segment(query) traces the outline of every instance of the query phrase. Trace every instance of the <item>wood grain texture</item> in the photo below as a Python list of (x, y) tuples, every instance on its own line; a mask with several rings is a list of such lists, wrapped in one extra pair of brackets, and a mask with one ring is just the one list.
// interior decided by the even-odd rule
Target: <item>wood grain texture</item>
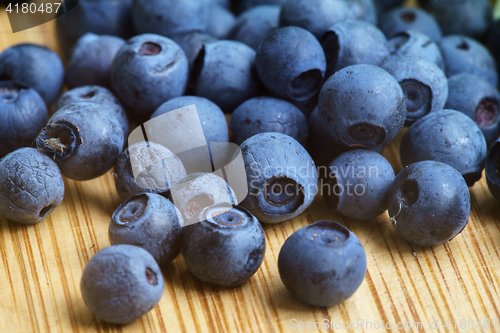
[[(107, 231), (112, 212), (120, 203), (111, 174), (95, 180), (80, 182), (65, 179), (66, 195), (60, 207), (38, 226), (19, 225), (0, 217), (0, 332), (295, 332), (291, 320), (296, 319), (299, 323), (332, 321), (335, 328), (322, 330), (330, 332), (379, 332), (387, 330), (380, 323), (390, 322), (396, 332), (398, 323), (408, 328), (400, 331), (433, 332), (428, 323), (438, 321), (439, 331), (453, 331), (456, 319), (459, 332), (500, 331), (500, 323), (489, 329), (469, 326), (500, 317), (500, 205), (489, 193), (484, 178), (471, 189), (472, 207), (470, 222), (464, 232), (451, 242), (431, 248), (412, 246), (396, 234), (386, 214), (374, 220), (363, 222), (348, 219), (328, 210), (319, 197), (304, 214), (290, 221), (275, 226), (264, 226), (267, 238), (267, 251), (264, 263), (252, 279), (240, 287), (227, 289), (208, 286), (193, 277), (181, 256), (164, 271), (166, 285), (162, 301), (149, 314), (129, 325), (124, 326), (110, 325), (97, 320), (84, 305), (79, 287), (81, 274), (85, 265), (96, 252), (109, 245)], [(282, 244), (296, 229), (321, 219), (337, 220), (350, 229), (359, 237), (367, 252), (368, 270), (365, 280), (354, 296), (340, 305), (327, 308), (314, 308), (301, 304), (288, 293), (280, 280), (277, 268), (277, 257)], [(42, 43), (57, 51), (53, 22), (16, 34), (11, 34), (6, 13), (2, 10), (0, 14), (0, 50), (20, 42)], [(398, 155), (400, 137), (383, 152), (393, 164), (397, 173), (401, 170)], [(346, 323), (364, 320), (366, 325), (347, 327)], [(469, 328), (460, 329), (461, 319), (468, 321)], [(414, 322), (422, 322), (423, 328), (415, 326)], [(447, 320), (451, 328), (443, 328)], [(317, 324), (315, 329), (301, 331), (319, 331)]]

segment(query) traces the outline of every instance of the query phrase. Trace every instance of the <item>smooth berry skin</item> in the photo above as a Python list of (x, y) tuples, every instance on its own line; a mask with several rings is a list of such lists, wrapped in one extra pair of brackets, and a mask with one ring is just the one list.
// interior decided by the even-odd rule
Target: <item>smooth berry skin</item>
[(459, 1), (447, 0), (431, 0), (424, 6), (429, 13), (434, 16), (440, 25), (444, 35), (458, 34), (480, 39), (487, 31), (490, 27), (493, 21), (493, 11), (491, 3), (487, 0), (463, 0)]
[(151, 142), (138, 142), (126, 148), (117, 158), (113, 173), (117, 192), (122, 200), (126, 201), (134, 196), (145, 193), (153, 193), (168, 196), (171, 187), (186, 176), (186, 171), (181, 161), (172, 152), (162, 145)]
[(484, 164), (487, 152), (487, 148), (486, 141), (479, 126), (470, 118), (461, 112), (453, 110), (441, 110), (439, 111), (433, 111), (413, 124), (408, 130), (404, 136), (401, 144), (400, 151), (401, 162), (404, 167), (419, 161), (431, 160), (445, 163), (453, 167), (461, 173), (470, 187), (480, 179)]
[(54, 112), (70, 104), (84, 102), (96, 103), (104, 106), (110, 109), (117, 118), (122, 128), (125, 135), (128, 135), (129, 131), (129, 123), (127, 115), (119, 100), (115, 97), (111, 91), (103, 87), (94, 85), (90, 85), (88, 86), (81, 86), (68, 91), (61, 96), (54, 107)]
[(243, 103), (233, 112), (230, 122), (230, 128), (235, 136), (235, 144), (240, 145), (247, 139), (257, 134), (268, 132), (276, 132), (285, 134), (291, 136), (304, 146), (306, 142), (308, 134), (308, 126), (307, 119), (301, 111), (291, 103), (272, 97), (263, 96), (247, 100)]
[(339, 223), (330, 221), (320, 221), (301, 228), (293, 233), (285, 242), (280, 251), (278, 259), (278, 267), (281, 280), (290, 293), (303, 303), (313, 306), (328, 307), (341, 303), (351, 297), (363, 282), (367, 268), (367, 261), (364, 249), (356, 236), (350, 231)]
[(335, 72), (352, 65), (363, 64), (368, 64), (377, 66), (381, 66), (389, 56), (389, 51), (386, 37), (377, 27), (367, 22), (358, 20), (348, 20), (336, 24), (330, 27), (323, 36), (322, 43), (327, 62), (327, 72), (326, 77), (330, 76)]
[(286, 1), (287, 0), (241, 0), (238, 5), (236, 10), (237, 14), (240, 14), (252, 8), (263, 5), (276, 5), (281, 7)]
[(442, 32), (440, 27), (436, 20), (428, 13), (426, 11), (419, 8), (396, 8), (386, 13), (380, 18), (379, 25), (380, 30), (389, 38), (395, 34), (409, 30), (415, 30), (425, 34), (434, 42), (438, 42), (442, 37)]
[(266, 35), (279, 26), (279, 17), (281, 9), (281, 6), (277, 5), (260, 5), (251, 8), (245, 11), (238, 16), (234, 25), (228, 37), (229, 39), (241, 42), (256, 50)]
[(448, 98), (448, 81), (443, 71), (436, 65), (426, 59), (413, 56), (394, 57), (382, 67), (392, 75), (400, 84), (405, 95), (407, 110), (407, 116), (405, 122), (405, 126), (411, 126), (414, 122), (432, 111), (442, 110), (444, 107)]
[(370, 220), (382, 214), (387, 208), (387, 203), (386, 198), (390, 187), (395, 177), (394, 171), (390, 163), (381, 155), (375, 151), (357, 149), (343, 153), (330, 163), (328, 173), (326, 177), (323, 181), (323, 199), (329, 208), (342, 214), (347, 217), (360, 220)]
[(132, 0), (123, 0), (119, 1), (111, 0), (80, 0), (77, 6), (67, 13), (61, 16), (56, 19), (57, 38), (64, 54), (69, 57), (74, 46), (78, 39), (87, 33), (93, 33), (99, 35), (107, 35), (116, 36), (125, 39), (132, 37), (135, 33), (132, 23), (131, 14), (131, 10)]
[(378, 15), (376, 6), (374, 0), (345, 0), (350, 7), (354, 13), (357, 20), (361, 20), (377, 26), (378, 20)]
[(113, 214), (109, 227), (109, 240), (111, 245), (126, 244), (138, 246), (148, 251), (155, 259), (160, 267), (165, 267), (177, 257), (181, 250), (182, 238), (182, 229), (184, 222), (180, 213), (171, 201), (160, 195), (151, 193), (136, 195), (120, 205)]
[(410, 165), (403, 169), (397, 176), (391, 187), (388, 197), (389, 215), (397, 232), (409, 242), (421, 246), (433, 246), (451, 240), (461, 232), (468, 223), (470, 211), (470, 196), (466, 182), (457, 170), (444, 163), (433, 161), (422, 161)]
[(248, 46), (240, 42), (224, 40), (204, 45), (195, 60), (193, 70), (191, 75), (193, 88), (196, 96), (207, 98), (216, 104), (225, 112), (231, 112), (239, 105), (246, 100), (258, 95), (260, 91), (259, 81), (254, 69), (255, 61), (255, 51)]
[(40, 131), (45, 125), (48, 119), (48, 111), (44, 101), (36, 90), (13, 81), (0, 81), (0, 158), (17, 149), (24, 147), (30, 146)]
[(205, 98), (194, 96), (182, 96), (170, 100), (164, 103), (152, 114), (150, 119), (153, 119), (166, 113), (172, 111), (194, 104), (196, 108), (207, 143), (214, 142), (229, 142), (229, 134), (227, 122), (224, 114), (220, 108), (216, 104)]
[(477, 76), (469, 74), (458, 74), (448, 79), (449, 92), (449, 96), (445, 106), (446, 109), (453, 109), (461, 112), (467, 115), (480, 127), (485, 137), (488, 146), (492, 144), (498, 137), (500, 133), (500, 94), (497, 89), (481, 78)]
[(188, 267), (195, 277), (206, 283), (217, 286), (230, 287), (241, 285), (253, 276), (263, 262), (266, 248), (266, 238), (262, 227), (258, 220), (248, 211), (242, 207), (223, 204), (206, 208), (196, 217), (200, 222), (188, 225), (184, 229), (182, 251)]
[(211, 35), (218, 39), (226, 39), (234, 26), (236, 19), (235, 15), (227, 9), (218, 5), (209, 5), (208, 9), (209, 13), (209, 17), (206, 32)]
[(491, 146), (488, 153), (485, 164), (485, 173), (488, 187), (492, 195), (500, 202), (500, 140), (496, 140)]
[(64, 67), (62, 61), (56, 53), (46, 47), (33, 44), (18, 44), (3, 51), (0, 55), (0, 77), (7, 78), (19, 82), (36, 90), (44, 100), (47, 105), (51, 105), (57, 98), (62, 91), (64, 80)]
[(310, 206), (317, 193), (318, 174), (314, 162), (303, 146), (294, 139), (284, 134), (272, 132), (258, 134), (244, 141), (240, 146), (245, 166), (249, 193), (241, 205), (250, 211), (261, 223), (272, 224), (279, 223), (297, 216)]
[(450, 35), (443, 38), (438, 44), (445, 62), (445, 74), (449, 77), (462, 73), (474, 74), (481, 77), (486, 80), (492, 85), (496, 87), (498, 83), (497, 65), (492, 55), (483, 45), (471, 38), (459, 35)]
[(63, 175), (71, 179), (82, 181), (93, 179), (101, 176), (111, 169), (122, 150), (124, 145), (124, 133), (115, 115), (105, 106), (94, 103), (74, 103), (66, 106), (54, 113), (35, 141), (35, 146), (57, 162)]
[(118, 324), (127, 324), (132, 322), (147, 313), (158, 304), (162, 296), (164, 288), (164, 282), (161, 270), (152, 255), (148, 251), (136, 246), (123, 244), (106, 247), (95, 254), (84, 268), (80, 284), (80, 289), (85, 303), (91, 312), (99, 319), (109, 323)]
[(413, 30), (410, 30), (401, 32), (394, 35), (388, 40), (388, 45), (390, 53), (392, 57), (407, 56), (415, 56), (424, 58), (436, 64), (441, 70), (445, 71), (445, 65), (443, 57), (437, 44), (431, 41), (429, 37), (423, 33)]
[(353, 148), (378, 149), (388, 144), (398, 135), (404, 124), (407, 112), (404, 95), (401, 87), (394, 77), (381, 68), (371, 65), (353, 65), (345, 68), (337, 72), (326, 81), (320, 93), (318, 106), (321, 119), (325, 122), (329, 135), (339, 144), (347, 148)]
[(139, 34), (143, 34), (150, 33), (170, 37), (177, 34), (193, 31), (205, 31), (207, 27), (209, 19), (208, 1), (202, 0), (166, 1), (162, 0), (133, 0), (132, 9), (132, 18), (134, 26)]
[(231, 1), (229, 0), (208, 0), (206, 1), (210, 4), (218, 5), (224, 8), (229, 9), (231, 8)]
[(130, 110), (130, 115), (143, 119), (149, 117), (161, 104), (170, 99), (183, 95), (186, 88), (188, 77), (188, 61), (182, 49), (174, 42), (168, 38), (152, 34), (145, 34), (136, 36), (128, 40), (124, 46), (118, 51), (111, 68), (111, 80), (113, 90), (125, 107)]
[(24, 224), (36, 224), (40, 222), (59, 206), (63, 199), (65, 191), (64, 182), (57, 164), (48, 157), (37, 150), (33, 148), (21, 148), (9, 154), (0, 160), (0, 214), (12, 221)]
[(280, 98), (285, 100), (298, 102), (307, 100), (313, 97), (320, 90), (326, 70), (326, 59), (321, 45), (314, 37), (311, 33), (299, 27), (289, 26), (291, 27), (278, 28), (267, 35), (261, 43), (257, 50), (255, 62), (258, 73), (265, 87), (275, 95)]
[(320, 41), (329, 27), (336, 23), (351, 19), (356, 19), (356, 15), (347, 2), (343, 0), (287, 0), (282, 6), (280, 17), (280, 27), (293, 26), (300, 27), (310, 32)]
[(87, 33), (78, 40), (71, 55), (70, 61), (66, 73), (66, 82), (69, 89), (82, 86), (91, 85), (96, 85), (108, 88), (111, 88), (111, 65), (119, 49), (125, 44), (124, 40), (118, 37), (105, 35), (100, 36), (92, 33)]

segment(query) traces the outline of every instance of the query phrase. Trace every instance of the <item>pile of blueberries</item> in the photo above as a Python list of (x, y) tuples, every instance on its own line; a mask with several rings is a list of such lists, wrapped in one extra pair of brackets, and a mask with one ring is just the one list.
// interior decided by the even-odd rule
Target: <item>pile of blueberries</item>
[[(320, 193), (328, 207), (349, 218), (371, 220), (387, 211), (395, 229), (404, 239), (419, 246), (432, 246), (454, 239), (467, 225), (470, 212), (469, 187), (480, 180), (484, 168), (491, 193), (500, 201), (500, 124), (497, 61), (500, 57), (500, 22), (494, 23), (491, 4), (486, 0), (427, 0), (420, 3), (423, 9), (402, 7), (401, 0), (80, 0), (79, 5), (56, 21), (59, 43), (69, 61), (66, 70), (59, 56), (45, 47), (32, 44), (15, 45), (0, 53), (0, 158), (0, 215), (23, 224), (38, 224), (64, 200), (64, 177), (82, 182), (99, 177), (113, 169), (117, 191), (123, 202), (114, 212), (109, 227), (110, 247), (102, 249), (89, 261), (82, 274), (81, 290), (85, 303), (98, 318), (111, 323), (130, 323), (158, 304), (164, 289), (162, 271), (182, 252), (190, 270), (200, 281), (229, 288), (244, 283), (258, 270), (265, 256), (266, 240), (261, 223), (276, 224), (300, 215)], [(286, 288), (301, 301), (314, 306), (330, 306), (348, 299), (358, 288), (366, 275), (366, 253), (356, 236), (345, 227), (333, 221), (320, 221), (297, 230), (284, 243), (278, 258), (279, 273)], [(126, 145), (131, 126), (195, 104), (207, 142), (230, 142), (230, 134), (224, 113), (231, 113), (229, 127), (244, 159), (249, 194), (239, 204), (226, 181), (213, 173), (190, 172), (176, 155), (160, 144), (147, 141)], [(404, 169), (397, 175), (380, 152), (406, 127), (399, 156)], [(70, 89), (59, 98), (64, 84)], [(177, 198), (175, 206), (172, 197), (174, 187)]]

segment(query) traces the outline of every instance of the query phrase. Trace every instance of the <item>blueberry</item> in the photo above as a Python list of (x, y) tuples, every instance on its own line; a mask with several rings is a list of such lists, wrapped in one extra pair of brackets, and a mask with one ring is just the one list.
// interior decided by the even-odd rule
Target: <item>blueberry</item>
[(124, 145), (124, 133), (116, 117), (111, 110), (101, 104), (81, 102), (68, 105), (59, 110), (49, 119), (48, 123), (41, 131), (35, 141), (35, 146), (41, 151), (45, 153), (57, 162), (63, 175), (74, 180), (88, 180), (96, 178), (104, 174), (112, 168)]
[(103, 249), (94, 255), (84, 268), (81, 280), (80, 287), (84, 302), (95, 316), (104, 321), (116, 324), (127, 324), (137, 319), (155, 307), (162, 297), (164, 286), (163, 276), (159, 267), (155, 260), (150, 253), (139, 247), (131, 245), (114, 245)]
[(188, 61), (183, 51), (176, 43), (169, 39), (158, 35), (146, 34), (136, 36), (128, 40), (124, 46), (118, 51), (111, 68), (111, 79), (113, 90), (126, 108), (130, 109), (131, 114), (140, 118), (147, 118), (163, 103), (169, 99), (183, 95), (186, 87), (188, 76)]
[(356, 19), (356, 15), (346, 0), (287, 0), (282, 6), (280, 17), (280, 27), (293, 26), (300, 27), (310, 32), (320, 41), (329, 27), (336, 23), (351, 19)]
[(120, 205), (113, 214), (109, 227), (109, 240), (112, 245), (123, 244), (128, 244), (141, 247), (150, 253), (161, 267), (165, 267), (179, 255), (181, 249), (182, 239), (182, 227), (184, 223), (181, 214), (173, 204), (167, 199), (159, 195), (150, 193), (135, 196)]
[(35, 224), (40, 222), (53, 211), (54, 211), (63, 200), (65, 188), (62, 176), (57, 164), (48, 157), (35, 149), (31, 148), (21, 148), (9, 154), (0, 160), (0, 214), (10, 220), (24, 224)]
[(54, 107), (54, 112), (64, 107), (69, 104), (83, 102), (88, 102), (100, 104), (110, 109), (116, 116), (122, 128), (125, 135), (128, 135), (129, 131), (129, 123), (126, 112), (121, 104), (111, 91), (101, 86), (90, 85), (76, 88), (68, 91), (61, 96)]
[(229, 39), (235, 40), (246, 44), (256, 50), (266, 35), (279, 26), (279, 17), (281, 9), (281, 6), (275, 5), (261, 5), (250, 8), (239, 15), (235, 23), (229, 36)]
[(500, 140), (498, 140), (492, 144), (488, 153), (485, 165), (485, 171), (488, 187), (491, 193), (496, 199), (500, 201)]
[(326, 81), (320, 93), (318, 106), (321, 119), (324, 121), (330, 135), (337, 143), (349, 148), (359, 147), (371, 149), (383, 147), (397, 136), (402, 128), (406, 117), (406, 105), (404, 96), (401, 86), (391, 75), (381, 68), (371, 65), (353, 65), (345, 68), (337, 72)]
[(400, 84), (403, 90), (405, 96), (407, 109), (407, 117), (404, 125), (409, 126), (422, 117), (432, 111), (442, 110), (448, 98), (448, 81), (443, 71), (436, 65), (432, 62), (426, 59), (413, 56), (403, 56), (394, 58), (383, 66)]
[(318, 177), (315, 164), (303, 146), (294, 139), (285, 134), (270, 132), (255, 135), (242, 143), (241, 150), (245, 164), (249, 193), (241, 205), (246, 208), (262, 222), (272, 224), (281, 222), (297, 216), (307, 209), (314, 199), (317, 192)]
[(132, 11), (132, 17), (134, 26), (138, 33), (152, 33), (170, 37), (176, 34), (194, 31), (205, 31), (207, 27), (209, 18), (208, 3), (204, 0), (188, 0), (176, 1), (154, 0), (133, 0)]
[(27, 86), (35, 89), (44, 100), (47, 105), (51, 105), (57, 98), (62, 91), (64, 80), (64, 69), (63, 64), (58, 55), (46, 47), (33, 44), (18, 44), (3, 51), (0, 55), (0, 78), (3, 80), (14, 80), (22, 83)]
[(410, 165), (403, 169), (397, 176), (391, 187), (388, 198), (389, 215), (396, 230), (401, 236), (411, 243), (422, 246), (433, 246), (451, 240), (461, 232), (468, 223), (470, 210), (470, 195), (466, 183), (457, 170), (444, 163), (433, 161), (422, 161)]
[(30, 146), (39, 132), (45, 125), (48, 119), (48, 111), (44, 101), (37, 91), (14, 81), (0, 81), (0, 158), (19, 148)]
[(87, 33), (92, 33), (100, 35), (106, 35), (117, 36), (127, 40), (135, 34), (132, 24), (131, 11), (132, 0), (80, 0), (77, 6), (68, 12), (56, 19), (57, 38), (62, 49), (66, 56), (69, 56), (74, 45), (78, 39)]
[(170, 198), (182, 214), (185, 223), (194, 223), (192, 221), (200, 211), (207, 207), (224, 203), (231, 205), (237, 203), (237, 199), (236, 195), (227, 182), (216, 174), (199, 172), (190, 174), (182, 179), (171, 188)]
[(285, 242), (280, 251), (278, 259), (278, 267), (281, 280), (290, 293), (303, 302), (309, 305), (325, 307), (339, 304), (352, 296), (364, 280), (367, 268), (367, 261), (364, 249), (355, 234), (337, 222), (327, 221), (319, 221), (310, 225), (301, 228), (293, 233)]
[(368, 64), (380, 66), (385, 62), (389, 55), (389, 51), (387, 41), (383, 33), (375, 26), (367, 22), (356, 20), (348, 20), (336, 24), (330, 27), (326, 32), (322, 40), (322, 45), (325, 52), (327, 63), (327, 78), (335, 72), (352, 65), (361, 64)]
[(245, 11), (257, 6), (264, 5), (276, 5), (280, 6), (284, 4), (286, 0), (240, 0), (238, 5), (237, 8), (237, 13), (241, 14)]
[(209, 5), (208, 12), (209, 10), (209, 17), (206, 32), (211, 35), (219, 39), (226, 39), (231, 31), (236, 21), (236, 17), (227, 9), (218, 5), (212, 5)]
[(386, 13), (380, 18), (379, 27), (388, 38), (393, 36), (394, 34), (410, 30), (415, 30), (425, 34), (434, 42), (438, 42), (442, 37), (441, 29), (435, 19), (428, 13), (424, 10), (417, 8), (396, 8)]
[(291, 136), (304, 146), (306, 142), (308, 134), (308, 128), (307, 119), (301, 111), (291, 103), (272, 97), (266, 97), (258, 97), (248, 100), (239, 106), (232, 114), (230, 124), (230, 128), (233, 132), (235, 136), (235, 143), (239, 145), (252, 136), (260, 133), (271, 132), (276, 132), (285, 134)]
[(498, 137), (500, 133), (500, 116), (499, 118), (500, 95), (497, 89), (481, 78), (477, 76), (469, 74), (458, 74), (449, 78), (448, 82), (449, 90), (449, 96), (445, 108), (452, 109), (462, 112), (475, 121), (481, 129), (484, 135), (488, 145), (494, 142)]
[(388, 161), (381, 155), (375, 151), (357, 149), (344, 153), (333, 160), (326, 173), (326, 176), (322, 184), (322, 189), (323, 199), (329, 208), (340, 213), (345, 216), (360, 220), (368, 220), (376, 217), (380, 215), (386, 210), (387, 206), (386, 196), (395, 177), (394, 170)]
[(188, 32), (186, 33), (172, 36), (172, 40), (178, 44), (183, 50), (188, 60), (190, 69), (192, 70), (194, 61), (202, 48), (205, 44), (211, 43), (219, 40), (213, 36), (206, 33), (200, 32)]
[(246, 45), (242, 43), (234, 41), (219, 41), (204, 45), (195, 59), (191, 78), (196, 96), (204, 97), (215, 103), (225, 112), (231, 112), (242, 102), (259, 94), (259, 82), (254, 68), (255, 60), (255, 51)]
[(491, 54), (483, 45), (471, 38), (465, 36), (455, 35), (445, 36), (439, 43), (439, 46), (445, 62), (446, 74), (449, 77), (461, 73), (467, 73), (476, 75), (482, 77), (495, 87), (498, 85), (498, 76), (496, 63)]
[(256, 67), (259, 75), (264, 85), (274, 94), (280, 98), (291, 101), (303, 101), (311, 98), (320, 90), (325, 72), (326, 68), (326, 59), (322, 48), (319, 42), (307, 31), (300, 27), (291, 27), (279, 28), (269, 33), (261, 43), (257, 50), (256, 59)]
[(438, 45), (430, 40), (428, 36), (420, 32), (412, 30), (408, 30), (408, 31), (397, 33), (390, 38), (388, 42), (389, 49), (391, 56), (415, 56), (424, 58), (435, 63), (440, 69), (445, 70), (445, 64)]
[(227, 122), (224, 114), (220, 108), (216, 104), (205, 98), (193, 96), (182, 96), (170, 100), (164, 103), (151, 115), (151, 120), (168, 112), (192, 105), (195, 105), (207, 143), (214, 142), (229, 142), (229, 135)]
[(491, 3), (487, 0), (429, 0), (425, 7), (436, 19), (440, 25), (445, 35), (455, 34), (459, 34), (477, 38), (482, 37), (490, 27), (493, 20), (493, 12)]
[(199, 223), (188, 225), (184, 230), (182, 251), (188, 267), (193, 274), (202, 281), (217, 286), (230, 287), (242, 284), (253, 276), (263, 262), (266, 248), (266, 240), (264, 232), (259, 222), (252, 214), (242, 207), (223, 204), (206, 208), (198, 214)]
[(97, 85), (109, 88), (111, 87), (111, 65), (119, 49), (124, 45), (125, 41), (119, 37), (104, 35), (100, 36), (91, 33), (87, 33), (78, 40), (72, 53), (66, 74), (66, 82), (69, 89), (81, 86), (90, 85)]
[(377, 9), (374, 0), (345, 0), (354, 12), (356, 19), (365, 21), (374, 25), (377, 25), (378, 21), (377, 14)]
[(487, 151), (486, 141), (479, 126), (472, 119), (460, 112), (453, 110), (441, 110), (439, 111), (433, 111), (413, 124), (406, 133), (403, 138), (400, 149), (401, 162), (404, 167), (419, 161), (432, 160), (448, 164), (458, 170), (463, 176), (470, 187), (480, 179)]
[(159, 144), (152, 142), (138, 142), (125, 149), (117, 158), (113, 173), (117, 192), (123, 200), (127, 200), (136, 195), (144, 193), (152, 193), (168, 195), (171, 187), (186, 176), (186, 171), (182, 163), (170, 150)]

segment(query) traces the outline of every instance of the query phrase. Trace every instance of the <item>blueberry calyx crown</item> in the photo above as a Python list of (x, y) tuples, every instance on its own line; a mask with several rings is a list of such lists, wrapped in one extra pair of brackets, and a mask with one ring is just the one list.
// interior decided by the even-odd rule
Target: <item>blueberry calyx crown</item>
[(246, 218), (234, 210), (221, 210), (216, 212), (212, 213), (212, 219), (217, 223), (220, 225), (228, 227), (235, 227), (239, 226), (243, 224)]
[(374, 125), (364, 122), (353, 125), (347, 129), (347, 135), (343, 135), (342, 140), (348, 144), (352, 147), (361, 147), (368, 148), (380, 145), (385, 141), (386, 137), (386, 131), (382, 126), (378, 126)]
[(403, 91), (405, 96), (408, 115), (407, 117), (414, 120), (418, 119), (430, 112), (431, 108), (432, 93), (430, 88), (426, 85), (418, 81), (410, 79), (408, 79), (400, 82)]
[(265, 193), (264, 194), (266, 201), (275, 206), (282, 206), (292, 201), (299, 193), (299, 186), (294, 180), (287, 178), (276, 178), (269, 182), (265, 189)]
[(50, 123), (42, 129), (35, 141), (35, 147), (56, 161), (64, 161), (74, 154), (79, 146), (83, 143), (83, 139), (79, 136), (79, 128), (67, 122), (63, 121), (62, 122)]
[(499, 113), (498, 109), (499, 105), (497, 100), (489, 98), (484, 98), (478, 105), (476, 109), (476, 123), (481, 127), (487, 127), (495, 124), (497, 121)]
[(0, 98), (3, 103), (11, 103), (15, 102), (18, 98), (20, 89), (14, 87), (10, 87), (4, 86), (0, 88)]
[(157, 54), (161, 53), (162, 49), (160, 45), (152, 42), (146, 42), (142, 44), (137, 53), (137, 54), (147, 56), (157, 55)]
[(134, 200), (129, 202), (125, 208), (122, 211), (119, 218), (119, 221), (124, 223), (125, 224), (127, 223), (135, 220), (143, 214), (146, 209), (146, 205), (147, 197), (145, 196), (140, 196), (140, 197)]
[(346, 243), (350, 236), (349, 230), (337, 222), (322, 220), (324, 221), (319, 221), (307, 227), (306, 232), (307, 237), (313, 242), (317, 244), (323, 245), (334, 248), (343, 246), (345, 242)]
[(145, 271), (146, 277), (147, 283), (154, 286), (158, 284), (157, 276), (156, 274), (151, 268), (147, 267)]

